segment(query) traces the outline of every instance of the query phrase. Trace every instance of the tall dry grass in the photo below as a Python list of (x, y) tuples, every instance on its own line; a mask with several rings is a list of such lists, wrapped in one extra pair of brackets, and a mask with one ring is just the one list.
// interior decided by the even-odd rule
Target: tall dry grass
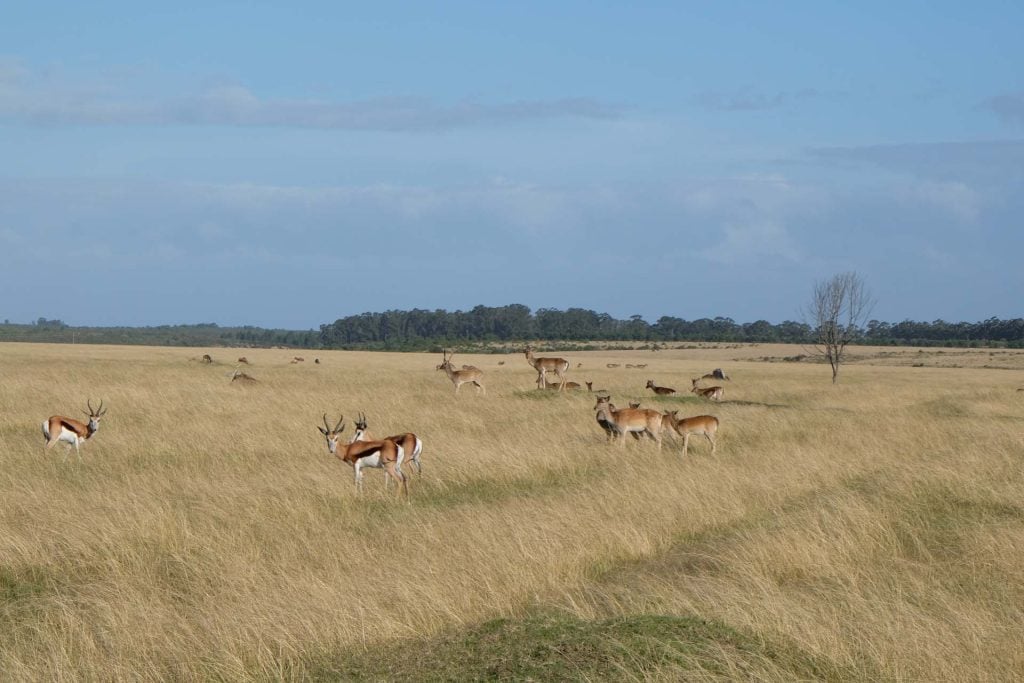
[[(865, 349), (833, 387), (826, 368), (804, 363), (759, 363), (753, 358), (800, 353), (779, 347), (573, 353), (570, 378), (609, 388), (618, 402), (639, 396), (647, 407), (679, 408), (681, 416), (709, 412), (722, 419), (717, 458), (698, 440), (684, 461), (679, 440), (668, 440), (660, 454), (649, 441), (608, 446), (594, 419), (589, 395), (534, 391), (534, 373), (522, 357), (460, 356), (486, 371), (486, 397), (465, 386), (458, 397), (432, 355), (321, 352), (322, 365), (288, 363), (290, 351), (246, 350), (257, 385), (231, 385), (231, 362), (204, 365), (190, 360), (206, 351), (224, 362), (235, 358), (229, 351), (5, 344), (0, 356), (0, 670), (17, 679), (287, 678), (303, 676), (309, 665), (342, 651), (402, 648), (404, 642), (495, 616), (517, 616), (534, 606), (554, 606), (584, 618), (650, 613), (704, 616), (770, 639), (779, 638), (870, 677), (915, 680), (1009, 679), (1024, 669), (1019, 644), (1024, 636), (1024, 473), (1024, 395), (1020, 370), (899, 367)], [(362, 498), (354, 493), (351, 469), (329, 456), (316, 426), (323, 414), (352, 416), (365, 411), (375, 434), (415, 430), (425, 442), (423, 476), (414, 480), (408, 506), (384, 492), (381, 472), (369, 472)], [(50, 414), (80, 411), (88, 397), (105, 399), (111, 410), (78, 461), (44, 449), (39, 423)], [(690, 378), (720, 365), (733, 377), (720, 406), (685, 395)], [(649, 378), (681, 390), (682, 396), (659, 400), (642, 388)], [(606, 369), (606, 362), (647, 362), (645, 370)], [(1000, 360), (1024, 368), (1024, 357), (1011, 355)]]

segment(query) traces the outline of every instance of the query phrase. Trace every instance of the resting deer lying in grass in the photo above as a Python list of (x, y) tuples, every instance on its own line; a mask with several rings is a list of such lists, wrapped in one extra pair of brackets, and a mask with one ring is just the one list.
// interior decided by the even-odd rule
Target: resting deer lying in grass
[(610, 402), (610, 396), (602, 396), (597, 398), (595, 409), (598, 421), (610, 436), (619, 435), (620, 444), (624, 446), (626, 433), (646, 434), (656, 441), (660, 450), (662, 442), (661, 435), (663, 424), (663, 415), (659, 411), (648, 409), (628, 409), (616, 410)]
[(704, 415), (681, 419), (677, 418), (677, 411), (669, 411), (664, 414), (665, 421), (673, 430), (684, 438), (683, 456), (687, 456), (688, 441), (691, 434), (705, 436), (712, 445), (712, 455), (716, 450), (715, 438), (719, 424), (718, 418), (710, 415)]
[(652, 380), (648, 380), (645, 388), (649, 388), (653, 390), (657, 395), (670, 395), (676, 393), (676, 390), (672, 388), (656, 386)]
[(92, 409), (91, 400), (87, 400), (88, 414), (89, 418), (88, 423), (58, 415), (52, 416), (42, 422), (42, 432), (46, 441), (45, 448), (50, 449), (58, 442), (64, 442), (68, 444), (62, 462), (66, 461), (72, 444), (74, 447), (79, 461), (81, 463), (80, 446), (96, 434), (100, 419), (108, 411), (103, 408), (103, 401), (101, 400), (98, 409)]
[(385, 468), (386, 474), (399, 483), (399, 493), (408, 498), (408, 490), (406, 478), (400, 468), (406, 454), (401, 446), (390, 440), (374, 441), (354, 441), (346, 445), (339, 446), (339, 438), (345, 427), (343, 415), (333, 429), (329, 425), (325, 413), (323, 417), (324, 427), (317, 427), (325, 438), (329, 452), (354, 468), (356, 493), (362, 493), (362, 467)]
[[(703, 388), (699, 387), (695, 384), (691, 391), (698, 396), (719, 402), (724, 395), (724, 388), (720, 386), (715, 386)], [(695, 382), (699, 380), (694, 380)]]

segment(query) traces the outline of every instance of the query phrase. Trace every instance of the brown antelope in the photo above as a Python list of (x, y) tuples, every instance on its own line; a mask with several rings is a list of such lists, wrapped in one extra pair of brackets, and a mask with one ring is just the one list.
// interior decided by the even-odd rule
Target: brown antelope
[(724, 394), (724, 388), (720, 386), (715, 386), (704, 388), (699, 387), (695, 385), (692, 389), (692, 393), (696, 394), (701, 397), (716, 401), (720, 401)]
[(591, 381), (585, 382), (588, 389), (588, 392), (593, 393), (601, 393), (606, 394), (609, 392), (605, 389), (600, 389), (594, 390), (592, 386), (593, 382)]
[(605, 365), (607, 366), (606, 367), (610, 369), (620, 367), (620, 364), (614, 363), (609, 363)]
[(101, 400), (98, 409), (92, 409), (91, 400), (87, 400), (88, 412), (89, 419), (87, 424), (72, 418), (55, 415), (42, 422), (42, 432), (46, 441), (46, 449), (52, 448), (57, 442), (62, 441), (68, 444), (62, 463), (66, 461), (70, 450), (70, 445), (74, 446), (79, 461), (81, 463), (80, 446), (94, 435), (98, 429), (100, 418), (108, 411), (103, 408), (103, 401)]
[(238, 363), (243, 364), (249, 364), (249, 362), (247, 358), (243, 356), (244, 357), (239, 357), (237, 360)]
[(477, 387), (477, 394), (486, 393), (483, 383), (483, 372), (478, 369), (470, 369), (454, 370), (451, 363), (454, 354), (446, 355), (446, 350), (442, 348), (443, 360), (442, 364), (436, 366), (436, 370), (444, 370), (454, 386), (456, 396), (462, 384), (471, 383)]
[(550, 390), (578, 390), (582, 387), (579, 383), (571, 381), (565, 382), (549, 382), (545, 379), (544, 388)]
[(321, 362), (319, 358), (315, 358), (314, 361), (315, 364), (320, 364)]
[(399, 482), (399, 493), (408, 498), (407, 480), (401, 470), (401, 465), (404, 459), (404, 450), (401, 445), (389, 440), (373, 441), (355, 441), (339, 447), (339, 437), (345, 428), (343, 415), (333, 429), (329, 425), (325, 413), (323, 417), (324, 427), (317, 427), (325, 438), (329, 452), (353, 467), (357, 494), (362, 492), (362, 468), (367, 467), (385, 469), (387, 475)]
[[(538, 388), (545, 388), (546, 372), (554, 372), (558, 378), (560, 383), (564, 385), (565, 379), (563, 373), (567, 371), (570, 364), (568, 360), (562, 358), (550, 357), (534, 357), (532, 346), (527, 346), (524, 352), (527, 360), (530, 365), (536, 369), (538, 374), (537, 381)], [(560, 391), (565, 387), (559, 386)]]
[(212, 357), (208, 354), (204, 354), (201, 359), (201, 362), (209, 364), (213, 363), (213, 361)]
[(656, 386), (653, 381), (649, 379), (646, 384), (645, 388), (649, 388), (653, 390), (657, 395), (670, 395), (676, 393), (676, 390), (672, 388)]
[[(391, 436), (385, 437), (387, 441), (392, 441), (401, 446), (405, 454), (404, 462), (412, 462), (418, 475), (423, 471), (420, 458), (423, 446), (422, 442), (416, 434), (408, 432)], [(360, 412), (359, 416), (355, 424), (355, 431), (351, 442), (362, 441), (373, 441), (368, 432), (368, 424), (365, 415)], [(386, 484), (388, 479), (384, 478)]]
[(294, 356), (293, 359), (296, 362), (303, 362), (305, 361), (304, 357), (296, 356)]
[(615, 434), (619, 436), (620, 445), (624, 446), (626, 433), (645, 433), (657, 442), (660, 451), (661, 445), (661, 434), (663, 426), (663, 415), (659, 411), (648, 409), (628, 409), (616, 410), (610, 402), (610, 396), (599, 396), (594, 408), (597, 413), (597, 420), (610, 435)]
[(641, 401), (632, 401), (630, 402), (629, 403), (629, 407), (632, 409), (636, 409), (640, 408)]
[(683, 456), (687, 456), (688, 441), (691, 434), (705, 436), (712, 445), (712, 455), (716, 450), (715, 438), (719, 424), (718, 418), (710, 415), (703, 415), (681, 419), (677, 418), (677, 411), (669, 411), (664, 414), (666, 423), (678, 434), (684, 437), (684, 443)]

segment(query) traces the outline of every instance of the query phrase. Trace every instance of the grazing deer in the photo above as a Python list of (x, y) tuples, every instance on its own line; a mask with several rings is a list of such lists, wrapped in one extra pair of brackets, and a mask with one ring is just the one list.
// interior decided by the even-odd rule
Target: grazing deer
[(647, 366), (646, 362), (645, 364), (635, 364), (633, 367), (637, 369), (643, 369), (647, 367)]
[[(546, 372), (554, 372), (558, 378), (560, 383), (564, 384), (565, 380), (563, 372), (567, 372), (570, 362), (564, 358), (546, 357), (534, 358), (532, 346), (527, 346), (524, 352), (527, 360), (530, 365), (536, 369), (538, 374), (537, 381), (538, 388), (545, 388)], [(564, 387), (559, 386), (560, 390)]]
[(320, 364), (321, 362), (319, 358), (315, 358), (314, 361), (315, 364)]
[[(405, 454), (405, 461), (412, 462), (415, 467), (417, 475), (421, 474), (422, 467), (420, 458), (423, 446), (422, 442), (416, 434), (409, 432), (386, 437), (387, 441), (392, 441), (401, 446)], [(352, 441), (373, 441), (368, 432), (368, 424), (365, 415), (360, 412), (359, 416), (355, 424), (355, 430)], [(384, 478), (387, 487), (388, 479)]]
[(303, 362), (305, 361), (304, 357), (296, 356), (294, 356), (293, 359), (296, 362)]
[(699, 387), (695, 385), (691, 391), (701, 397), (716, 401), (720, 401), (724, 394), (724, 388), (720, 386), (715, 386), (704, 388)]
[(614, 363), (609, 363), (605, 365), (607, 366), (606, 367), (610, 369), (620, 367), (620, 364)]
[(436, 366), (436, 370), (444, 370), (455, 387), (456, 396), (462, 384), (471, 383), (477, 387), (477, 394), (486, 393), (483, 383), (483, 372), (478, 369), (470, 369), (454, 370), (451, 363), (454, 354), (446, 356), (446, 350), (442, 348), (443, 360), (442, 364)]
[(325, 438), (329, 452), (354, 468), (356, 493), (362, 493), (362, 468), (367, 467), (384, 469), (387, 475), (399, 483), (399, 492), (408, 498), (408, 490), (406, 478), (400, 469), (405, 455), (403, 447), (390, 440), (374, 441), (355, 441), (339, 447), (339, 437), (345, 428), (343, 415), (333, 429), (329, 425), (325, 413), (323, 417), (324, 427), (317, 427)]
[(213, 362), (212, 356), (208, 354), (204, 354), (201, 359), (201, 362), (209, 364), (212, 364)]
[(497, 365), (502, 366), (505, 364), (505, 361), (498, 361)]
[(646, 384), (645, 388), (649, 388), (653, 390), (657, 395), (670, 395), (676, 393), (676, 390), (672, 388), (656, 386), (653, 381), (649, 379)]
[(719, 424), (718, 418), (710, 415), (703, 415), (681, 419), (677, 418), (677, 410), (664, 413), (666, 422), (673, 430), (684, 438), (683, 456), (687, 456), (688, 441), (691, 434), (706, 437), (712, 446), (712, 454), (716, 453), (716, 445), (715, 438)]
[(238, 363), (243, 364), (249, 364), (249, 362), (247, 358), (243, 356), (244, 357), (239, 357), (237, 360)]
[(46, 441), (46, 449), (52, 448), (57, 442), (62, 441), (68, 444), (62, 463), (66, 461), (70, 450), (70, 445), (74, 445), (79, 462), (81, 463), (80, 446), (94, 435), (98, 429), (100, 418), (108, 411), (103, 408), (102, 398), (97, 409), (92, 409), (91, 400), (87, 400), (88, 413), (89, 419), (87, 424), (75, 419), (57, 415), (52, 416), (42, 422), (42, 432)]
[(597, 413), (597, 420), (607, 432), (610, 428), (612, 433), (619, 435), (620, 445), (625, 446), (625, 433), (645, 433), (657, 442), (659, 451), (662, 443), (661, 436), (663, 424), (663, 415), (659, 411), (648, 409), (628, 409), (616, 410), (610, 402), (610, 396), (599, 396), (594, 408)]

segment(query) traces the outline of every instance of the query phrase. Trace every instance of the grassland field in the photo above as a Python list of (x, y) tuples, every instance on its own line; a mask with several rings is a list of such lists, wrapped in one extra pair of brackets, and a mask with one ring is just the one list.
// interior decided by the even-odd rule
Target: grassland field
[[(592, 394), (539, 391), (523, 355), (455, 355), (485, 370), (486, 396), (465, 385), (456, 397), (436, 355), (301, 351), (306, 363), (290, 364), (294, 351), (0, 344), (0, 671), (4, 680), (766, 680), (1019, 681), (1024, 671), (1024, 389), (1024, 351), (853, 348), (836, 386), (822, 363), (781, 361), (807, 352), (797, 346), (692, 344), (655, 352), (619, 350), (562, 353), (573, 365), (566, 378), (609, 390), (618, 405), (640, 398), (643, 406), (720, 417), (718, 454), (696, 438), (684, 460), (681, 439), (667, 437), (660, 452), (649, 439), (609, 445), (594, 419)], [(408, 505), (386, 491), (381, 470), (368, 471), (363, 495), (355, 495), (351, 468), (330, 456), (316, 425), (344, 414), (349, 425), (361, 410), (375, 435), (414, 430), (424, 441), (422, 476), (412, 475)], [(64, 463), (65, 445), (46, 451), (39, 424), (52, 413), (81, 418), (87, 399), (109, 406), (97, 435)], [(689, 394), (690, 379), (717, 366), (729, 373), (724, 400), (715, 405)], [(255, 385), (230, 382), (237, 356), (245, 354)], [(648, 379), (681, 391), (659, 398), (643, 388)]]

